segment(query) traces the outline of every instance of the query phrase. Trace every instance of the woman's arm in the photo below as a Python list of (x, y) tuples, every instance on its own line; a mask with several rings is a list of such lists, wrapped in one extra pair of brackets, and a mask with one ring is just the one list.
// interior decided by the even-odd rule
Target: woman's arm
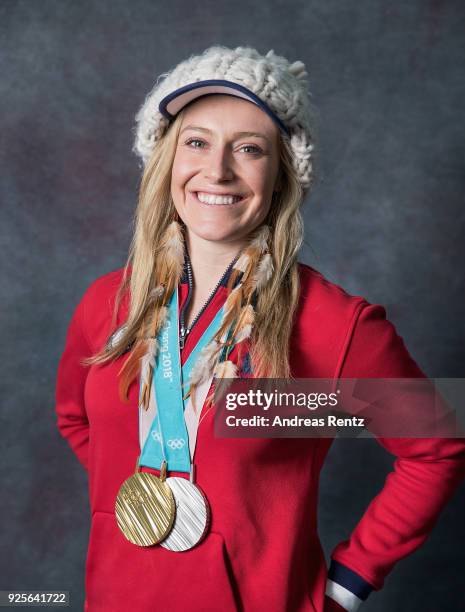
[[(371, 591), (381, 589), (385, 578), (399, 560), (410, 554), (423, 544), (432, 530), (440, 513), (453, 494), (465, 475), (465, 440), (461, 438), (376, 438), (381, 445), (396, 457), (393, 471), (388, 474), (383, 489), (373, 499), (347, 541), (341, 542), (332, 552), (326, 594), (348, 610), (356, 610)], [(425, 376), (408, 352), (401, 338), (386, 317), (386, 311), (382, 306), (365, 303), (355, 318), (341, 363), (339, 377), (344, 378), (413, 378)]]
[(66, 439), (82, 465), (87, 471), (88, 465), (89, 426), (84, 401), (84, 387), (89, 367), (82, 366), (80, 362), (84, 357), (88, 357), (93, 353), (84, 331), (83, 314), (88, 291), (87, 291), (76, 308), (71, 319), (67, 332), (65, 347), (59, 362), (56, 381), (56, 404), (57, 426), (61, 435)]

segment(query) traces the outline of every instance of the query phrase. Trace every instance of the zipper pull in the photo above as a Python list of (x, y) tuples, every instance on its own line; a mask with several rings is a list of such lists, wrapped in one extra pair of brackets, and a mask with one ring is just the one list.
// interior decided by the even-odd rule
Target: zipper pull
[(181, 325), (180, 336), (180, 348), (182, 349), (184, 348), (185, 340), (186, 337), (189, 332), (190, 331), (182, 326)]

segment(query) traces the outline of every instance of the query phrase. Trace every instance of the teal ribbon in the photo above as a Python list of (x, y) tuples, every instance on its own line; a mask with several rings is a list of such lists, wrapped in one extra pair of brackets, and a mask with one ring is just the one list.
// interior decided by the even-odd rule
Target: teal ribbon
[(178, 309), (178, 288), (172, 294), (168, 307), (168, 316), (164, 326), (160, 332), (158, 339), (160, 349), (156, 358), (152, 389), (156, 394), (157, 412), (143, 447), (139, 464), (159, 470), (164, 459), (167, 461), (167, 470), (190, 473), (191, 463), (188, 434), (184, 418), (185, 402), (182, 397), (189, 391), (189, 385), (182, 392), (182, 381), (189, 381), (192, 369), (200, 353), (211, 341), (221, 326), (224, 308), (220, 309), (195, 346), (182, 368), (179, 344)]

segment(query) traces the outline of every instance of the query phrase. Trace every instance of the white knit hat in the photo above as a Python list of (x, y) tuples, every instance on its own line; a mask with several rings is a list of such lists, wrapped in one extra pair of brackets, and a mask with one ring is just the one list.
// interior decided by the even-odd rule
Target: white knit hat
[(194, 99), (207, 94), (222, 93), (244, 98), (256, 104), (273, 119), (290, 142), (293, 153), (293, 163), (304, 192), (308, 190), (314, 179), (313, 153), (315, 141), (315, 111), (310, 102), (306, 69), (303, 62), (297, 61), (290, 64), (287, 59), (276, 54), (271, 49), (264, 57), (252, 47), (239, 47), (232, 49), (222, 46), (212, 46), (199, 55), (193, 55), (180, 63), (171, 71), (160, 75), (136, 116), (136, 135), (133, 151), (140, 156), (145, 166), (158, 141), (162, 137), (174, 116), (186, 105)]

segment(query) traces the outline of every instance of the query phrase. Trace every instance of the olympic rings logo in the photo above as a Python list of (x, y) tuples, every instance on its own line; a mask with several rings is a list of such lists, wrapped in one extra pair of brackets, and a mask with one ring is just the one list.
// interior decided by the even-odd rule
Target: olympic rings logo
[(178, 450), (182, 449), (185, 445), (185, 440), (183, 439), (169, 439), (167, 443), (167, 446), (173, 450)]
[(159, 432), (157, 431), (153, 431), (152, 434), (153, 439), (156, 441), (161, 443), (161, 437)]

